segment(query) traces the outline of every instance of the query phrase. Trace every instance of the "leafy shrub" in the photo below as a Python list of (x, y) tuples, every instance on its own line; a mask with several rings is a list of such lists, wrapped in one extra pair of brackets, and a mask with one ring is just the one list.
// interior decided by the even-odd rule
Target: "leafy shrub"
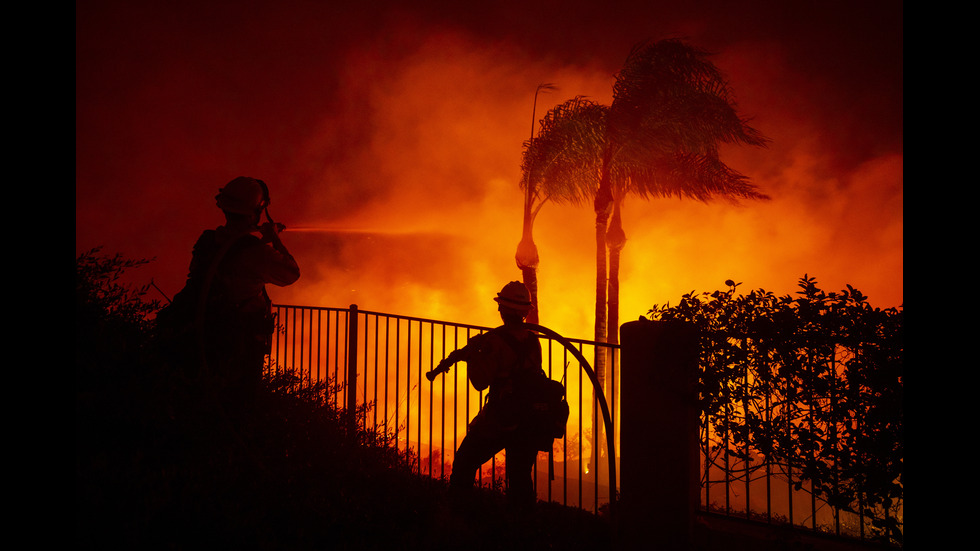
[(700, 394), (703, 429), (709, 460), (723, 453), (746, 461), (762, 455), (765, 467), (792, 469), (791, 483), (800, 491), (805, 481), (817, 498), (841, 510), (857, 513), (870, 520), (873, 537), (901, 543), (903, 491), (903, 308), (874, 309), (863, 294), (849, 286), (841, 292), (820, 291), (814, 278), (801, 277), (797, 296), (778, 297), (762, 289), (735, 295), (736, 283), (727, 280), (728, 290), (701, 294), (689, 293), (675, 306), (655, 306), (649, 313), (652, 319), (685, 321), (694, 324), (701, 332), (701, 367)]

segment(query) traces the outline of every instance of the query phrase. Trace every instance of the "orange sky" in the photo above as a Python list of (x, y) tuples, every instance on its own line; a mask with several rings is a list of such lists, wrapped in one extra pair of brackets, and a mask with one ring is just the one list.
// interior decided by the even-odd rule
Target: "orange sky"
[[(220, 186), (238, 174), (262, 178), (272, 186), (271, 215), (288, 226), (356, 229), (355, 233), (288, 232), (282, 237), (301, 265), (302, 277), (294, 287), (270, 290), (276, 302), (320, 306), (344, 306), (487, 325), (498, 322), (491, 298), (506, 281), (521, 278), (512, 258), (521, 230), (520, 154), (530, 130), (532, 97), (537, 84), (550, 81), (560, 89), (540, 97), (537, 114), (577, 94), (609, 104), (613, 76), (632, 45), (644, 39), (677, 36), (718, 52), (713, 61), (730, 77), (742, 114), (774, 141), (769, 149), (725, 148), (722, 158), (772, 197), (772, 201), (738, 206), (669, 200), (627, 202), (623, 217), (628, 240), (623, 259), (621, 320), (635, 319), (655, 304), (675, 303), (684, 292), (718, 290), (727, 278), (783, 294), (795, 292), (797, 279), (808, 273), (828, 292), (852, 284), (883, 308), (903, 303), (902, 12), (865, 10), (840, 21), (832, 1), (815, 14), (763, 8), (736, 13), (693, 7), (664, 12), (614, 3), (601, 17), (566, 3), (564, 20), (546, 19), (550, 2), (514, 3), (515, 11), (471, 13), (452, 9), (396, 9), (393, 2), (360, 12), (294, 2), (251, 2), (235, 10), (184, 8), (180, 2), (136, 7), (104, 0), (78, 7), (76, 53), (76, 254), (95, 246), (154, 262), (134, 276), (174, 294), (181, 286), (193, 242), (201, 230), (221, 223), (212, 198)], [(545, 205), (536, 223), (542, 323), (573, 338), (591, 336), (594, 280), (593, 216), (589, 208)]]

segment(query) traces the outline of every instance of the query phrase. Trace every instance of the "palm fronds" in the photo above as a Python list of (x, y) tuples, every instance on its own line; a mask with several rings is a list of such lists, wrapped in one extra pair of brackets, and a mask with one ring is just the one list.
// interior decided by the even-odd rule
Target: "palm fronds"
[(541, 202), (549, 199), (562, 204), (577, 204), (586, 200), (596, 192), (601, 166), (600, 160), (605, 144), (605, 132), (607, 107), (581, 96), (577, 96), (551, 109), (541, 120), (538, 136), (525, 144), (522, 167), (525, 178), (521, 185), (533, 185), (540, 197)]

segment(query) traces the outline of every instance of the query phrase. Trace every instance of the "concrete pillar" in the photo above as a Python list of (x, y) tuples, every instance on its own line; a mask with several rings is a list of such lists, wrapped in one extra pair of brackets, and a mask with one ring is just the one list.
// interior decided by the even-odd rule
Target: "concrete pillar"
[(686, 550), (691, 548), (693, 526), (699, 498), (698, 408), (697, 401), (698, 361), (698, 335), (693, 326), (679, 322), (641, 320), (621, 326), (621, 421), (620, 470), (621, 490), (619, 534), (627, 542), (644, 542), (646, 549)]

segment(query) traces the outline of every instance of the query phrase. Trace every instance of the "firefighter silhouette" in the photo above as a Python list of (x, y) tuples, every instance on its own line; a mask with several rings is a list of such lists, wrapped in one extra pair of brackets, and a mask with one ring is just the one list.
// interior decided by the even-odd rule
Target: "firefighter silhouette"
[[(169, 332), (175, 342), (184, 342), (180, 348), (185, 361), (220, 379), (234, 389), (253, 397), (259, 386), (275, 323), (265, 285), (288, 286), (299, 278), (299, 267), (279, 237), (283, 226), (272, 221), (267, 209), (270, 201), (267, 184), (255, 178), (237, 177), (220, 189), (215, 199), (225, 218), (225, 223), (215, 229), (205, 230), (194, 245), (187, 281), (170, 305), (157, 315), (158, 326)], [(268, 221), (260, 223), (263, 212)]]
[(523, 323), (532, 306), (529, 292), (523, 283), (514, 281), (505, 285), (495, 298), (503, 325), (470, 339), (465, 346), (452, 352), (427, 375), (430, 381), (439, 373), (444, 373), (456, 362), (467, 361), (467, 376), (477, 390), (489, 389), (485, 405), (470, 423), (468, 432), (455, 453), (450, 480), (450, 488), (456, 498), (470, 493), (480, 467), (501, 451), (505, 450), (505, 473), (508, 501), (514, 506), (526, 506), (534, 503), (536, 498), (533, 487), (532, 472), (539, 446), (528, 415), (529, 397), (525, 394), (526, 382), (532, 377), (546, 377), (541, 366), (541, 346), (536, 334), (526, 328)]

